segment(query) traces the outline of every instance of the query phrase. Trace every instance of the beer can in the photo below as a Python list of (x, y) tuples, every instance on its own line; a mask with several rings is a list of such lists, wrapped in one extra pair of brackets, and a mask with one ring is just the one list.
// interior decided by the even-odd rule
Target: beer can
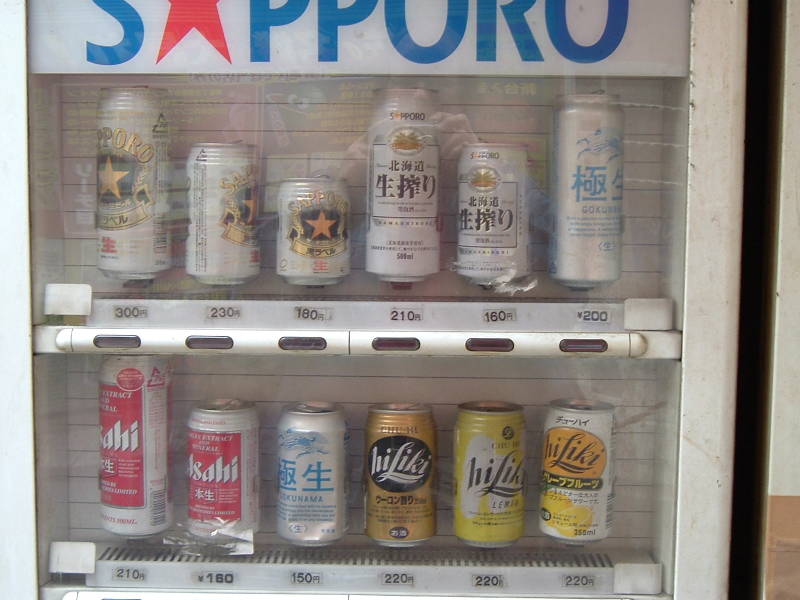
[(260, 510), (259, 495), (259, 423), (257, 411), (252, 403), (231, 399), (220, 399), (211, 401), (192, 410), (188, 425), (188, 474), (189, 484), (188, 505), (188, 530), (195, 535), (209, 538), (224, 532), (224, 528), (233, 527), (237, 531), (258, 530)]
[(190, 220), (186, 245), (186, 271), (200, 282), (211, 285), (235, 285), (243, 283), (259, 274), (261, 257), (256, 228), (258, 214), (257, 171), (257, 160), (254, 146), (240, 143), (200, 143), (191, 148), (187, 164), (189, 211)]
[(288, 179), (282, 183), (278, 193), (279, 232), (277, 242), (277, 272), (293, 285), (321, 286), (336, 284), (350, 273), (350, 261), (351, 249), (349, 235), (350, 200), (344, 181), (326, 177)]
[(438, 94), (432, 90), (418, 89), (387, 89), (379, 93), (379, 99), (368, 134), (369, 154), (368, 177), (368, 224), (366, 254), (366, 270), (377, 275), (383, 281), (399, 283), (417, 282), (439, 271), (440, 241), (438, 210), (440, 188), (439, 171), (439, 119)]
[(173, 510), (169, 484), (169, 405), (170, 373), (167, 359), (153, 356), (110, 356), (103, 359), (99, 377), (100, 469), (101, 520), (103, 528), (112, 533), (131, 537), (153, 535), (171, 527)]
[(514, 404), (496, 401), (478, 401), (459, 405), (454, 438), (454, 516), (455, 534), (463, 542), (472, 546), (491, 548), (510, 546), (523, 535), (525, 510), (525, 423), (522, 408)]
[(370, 406), (365, 433), (365, 499), (366, 535), (382, 546), (404, 547), (419, 545), (436, 534), (436, 430), (430, 407), (413, 403), (390, 403)]
[(555, 114), (555, 148), (552, 203), (553, 221), (549, 250), (549, 271), (555, 280), (572, 289), (585, 290), (616, 281), (621, 276), (621, 261), (623, 222), (623, 114), (616, 96), (603, 94), (565, 96), (560, 98)]
[(540, 504), (540, 528), (543, 533), (567, 543), (576, 544), (604, 539), (609, 535), (612, 523), (612, 509), (614, 498), (614, 462), (613, 441), (614, 407), (608, 403), (579, 399), (551, 401), (545, 422), (542, 458), (542, 474)]
[(294, 544), (304, 546), (318, 546), (330, 544), (342, 538), (348, 530), (348, 506), (349, 472), (347, 454), (349, 438), (343, 412), (337, 405), (326, 402), (307, 402), (292, 405), (284, 409), (278, 424), (278, 476), (277, 531), (280, 536)]
[(168, 197), (170, 174), (168, 155), (169, 133), (165, 112), (166, 90), (146, 87), (108, 88), (101, 90), (97, 110), (97, 210), (96, 217), (97, 239), (97, 266), (108, 277), (124, 280), (150, 280), (171, 266), (169, 227), (166, 221), (170, 210)]
[(529, 254), (529, 208), (527, 202), (527, 188), (528, 172), (527, 149), (524, 145), (491, 143), (467, 144), (462, 151), (458, 165), (459, 202), (458, 209), (458, 221), (457, 272), (479, 285), (487, 286), (521, 277), (530, 273)]

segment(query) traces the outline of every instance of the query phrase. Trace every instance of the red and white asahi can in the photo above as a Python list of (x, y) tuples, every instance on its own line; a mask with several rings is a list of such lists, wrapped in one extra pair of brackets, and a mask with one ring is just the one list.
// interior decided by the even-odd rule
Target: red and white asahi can
[(153, 356), (123, 356), (117, 357), (106, 357), (101, 366), (99, 381), (100, 459), (101, 517), (103, 528), (113, 533), (126, 536), (144, 536), (156, 534), (169, 528), (173, 520), (168, 476), (169, 398), (170, 376), (168, 360)]
[(192, 534), (206, 538), (225, 533), (225, 529), (233, 527), (239, 533), (250, 529), (254, 534), (258, 528), (260, 511), (259, 500), (259, 419), (254, 404), (235, 399), (221, 399), (211, 401), (193, 410), (190, 416), (188, 438), (189, 469), (188, 528)]

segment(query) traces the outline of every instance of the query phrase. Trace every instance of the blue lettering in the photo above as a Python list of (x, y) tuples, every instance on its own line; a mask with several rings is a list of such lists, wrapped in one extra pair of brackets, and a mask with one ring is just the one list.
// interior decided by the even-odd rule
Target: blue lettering
[(447, 19), (444, 32), (438, 42), (430, 46), (421, 46), (414, 42), (408, 30), (406, 15), (406, 0), (385, 0), (385, 18), (387, 30), (392, 44), (399, 53), (410, 61), (421, 64), (428, 64), (438, 62), (450, 56), (460, 44), (465, 34), (467, 25), (469, 0), (448, 0)]
[(295, 21), (304, 13), (308, 6), (310, 0), (288, 0), (283, 6), (273, 9), (269, 8), (269, 0), (250, 0), (251, 18), (251, 62), (270, 62), (270, 28), (286, 25)]
[[(508, 4), (500, 6), (521, 58), (525, 62), (544, 60), (529, 25), (524, 14), (531, 9), (537, 0), (514, 0)], [(478, 0), (478, 15), (476, 60), (481, 61), (496, 61), (497, 41), (497, 0)]]
[(338, 46), (339, 42), (338, 33), (338, 27), (352, 25), (364, 21), (374, 10), (377, 4), (377, 0), (357, 0), (347, 8), (338, 8), (338, 0), (319, 0), (318, 13), (318, 49), (320, 62), (334, 62), (338, 60)]
[(117, 20), (121, 26), (123, 31), (122, 41), (113, 46), (102, 46), (90, 42), (86, 43), (87, 61), (94, 64), (111, 66), (124, 63), (132, 59), (141, 49), (144, 38), (144, 24), (138, 12), (124, 0), (93, 0), (96, 5)]
[(627, 28), (629, 8), (629, 0), (608, 0), (608, 10), (606, 26), (602, 35), (596, 43), (589, 46), (584, 46), (576, 43), (569, 32), (566, 13), (566, 0), (547, 0), (546, 7), (546, 19), (547, 27), (552, 43), (560, 54), (569, 60), (580, 63), (592, 63), (601, 61), (608, 57), (617, 49), (623, 38)]

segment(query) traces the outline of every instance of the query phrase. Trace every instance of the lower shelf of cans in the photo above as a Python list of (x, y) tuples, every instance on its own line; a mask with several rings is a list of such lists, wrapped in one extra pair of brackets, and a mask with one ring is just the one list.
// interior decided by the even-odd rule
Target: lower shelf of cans
[(448, 548), (418, 548), (411, 551), (402, 549), (347, 547), (316, 549), (288, 547), (275, 547), (244, 557), (191, 556), (169, 547), (100, 546), (97, 550), (94, 573), (87, 575), (86, 582), (89, 587), (124, 587), (229, 591), (240, 590), (258, 590), (264, 592), (326, 592), (405, 594), (484, 594), (490, 596), (544, 594), (656, 594), (661, 592), (661, 568), (646, 552), (605, 550), (597, 552), (589, 550), (504, 549), (491, 551)]

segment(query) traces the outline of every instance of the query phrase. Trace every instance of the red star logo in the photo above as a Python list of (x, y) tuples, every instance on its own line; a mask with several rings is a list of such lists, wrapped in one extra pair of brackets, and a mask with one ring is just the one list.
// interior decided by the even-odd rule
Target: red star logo
[(157, 63), (161, 61), (188, 33), (195, 29), (208, 40), (221, 55), (230, 63), (232, 62), (230, 56), (224, 32), (217, 7), (219, 0), (169, 0), (171, 5), (158, 56)]

